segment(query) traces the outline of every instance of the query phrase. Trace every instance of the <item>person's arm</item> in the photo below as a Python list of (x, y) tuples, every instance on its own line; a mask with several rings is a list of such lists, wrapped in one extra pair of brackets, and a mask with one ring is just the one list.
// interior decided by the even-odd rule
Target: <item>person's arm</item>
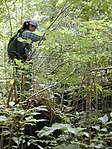
[(45, 37), (37, 35), (34, 33), (30, 31), (24, 31), (22, 34), (22, 38), (28, 40), (26, 39), (31, 39), (32, 42), (35, 42), (41, 40), (45, 40)]

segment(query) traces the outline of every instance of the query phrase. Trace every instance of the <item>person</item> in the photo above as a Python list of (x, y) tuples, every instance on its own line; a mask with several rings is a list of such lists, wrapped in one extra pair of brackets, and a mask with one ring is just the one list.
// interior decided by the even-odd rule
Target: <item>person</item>
[[(23, 42), (17, 42), (17, 57), (15, 58), (20, 59), (24, 62), (25, 62), (29, 55), (32, 51), (32, 43), (40, 40), (45, 40), (45, 37), (37, 35), (34, 33), (35, 29), (38, 29), (38, 23), (34, 20), (28, 20), (30, 21), (25, 21), (22, 26), (21, 29), (18, 30), (18, 33), (21, 33), (21, 37), (23, 40)], [(29, 40), (30, 38), (31, 43), (28, 43), (27, 40)]]
[[(22, 26), (18, 31), (17, 34), (21, 34), (21, 36), (20, 36), (22, 39), (20, 42), (19, 39), (18, 39), (16, 47), (16, 55), (14, 60), (16, 72), (15, 79), (16, 77), (17, 97), (22, 98), (19, 96), (23, 95), (21, 96), (27, 96), (23, 93), (30, 90), (28, 89), (31, 89), (32, 79), (31, 80), (32, 72), (32, 62), (28, 61), (30, 62), (26, 64), (24, 63), (27, 59), (30, 54), (31, 54), (32, 50), (32, 43), (35, 42), (39, 41), (40, 40), (45, 40), (45, 37), (37, 35), (33, 32), (37, 29), (38, 29), (38, 23), (34, 20), (28, 20), (30, 21), (25, 21)], [(20, 62), (18, 65), (17, 60), (19, 60), (25, 65), (23, 66), (27, 65), (29, 67), (24, 67), (22, 69), (20, 65), (19, 67)], [(30, 43), (26, 41), (28, 40), (30, 39)]]

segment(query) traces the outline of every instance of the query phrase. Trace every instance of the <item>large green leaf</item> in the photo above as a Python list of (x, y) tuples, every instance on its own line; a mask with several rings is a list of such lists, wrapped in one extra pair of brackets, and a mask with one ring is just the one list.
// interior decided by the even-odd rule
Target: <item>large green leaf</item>
[(3, 122), (7, 120), (7, 117), (3, 115), (0, 115), (0, 122)]
[(69, 124), (65, 124), (55, 123), (51, 126), (53, 127), (47, 127), (45, 126), (42, 130), (38, 132), (38, 134), (40, 137), (45, 136), (47, 136), (52, 133), (56, 130), (60, 130), (58, 129), (65, 131), (65, 132), (69, 132), (75, 134), (75, 135), (79, 132), (84, 130), (86, 128), (72, 128)]
[(97, 119), (103, 122), (101, 123), (106, 123), (109, 119), (107, 115), (104, 115), (104, 116)]
[(60, 145), (56, 147), (52, 148), (55, 149), (63, 149), (61, 148), (66, 149), (82, 149), (80, 148), (76, 145), (69, 144), (71, 145)]

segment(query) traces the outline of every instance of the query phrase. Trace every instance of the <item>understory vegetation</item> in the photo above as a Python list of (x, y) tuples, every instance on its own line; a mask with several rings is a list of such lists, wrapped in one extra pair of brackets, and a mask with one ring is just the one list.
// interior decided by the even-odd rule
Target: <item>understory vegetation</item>
[[(0, 3), (0, 56), (1, 63), (0, 64), (0, 149), (82, 149), (112, 149), (112, 1), (110, 0), (31, 0), (2, 0)], [(7, 53), (7, 45), (9, 40), (17, 31), (25, 20), (29, 20), (31, 19), (36, 19), (39, 25), (39, 30), (34, 31), (36, 34), (45, 36), (46, 40), (37, 42), (33, 44), (33, 52), (31, 55), (32, 59), (23, 63), (19, 60), (16, 61), (19, 67), (19, 74), (17, 77), (14, 68), (14, 63), (9, 60)], [(32, 77), (31, 90), (27, 91), (24, 87), (25, 83), (25, 77), (29, 77), (23, 71), (27, 70), (31, 67)], [(17, 92), (17, 82), (19, 82), (20, 88), (19, 92)], [(32, 68), (29, 64), (33, 63)]]

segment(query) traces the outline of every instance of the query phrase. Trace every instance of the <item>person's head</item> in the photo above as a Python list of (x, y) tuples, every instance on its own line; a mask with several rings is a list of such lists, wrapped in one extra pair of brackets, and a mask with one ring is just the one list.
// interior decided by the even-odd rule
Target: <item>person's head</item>
[(30, 21), (25, 21), (23, 24), (22, 29), (26, 29), (32, 31), (32, 32), (36, 30), (34, 29), (38, 29), (38, 25), (36, 21), (34, 20), (28, 20)]

